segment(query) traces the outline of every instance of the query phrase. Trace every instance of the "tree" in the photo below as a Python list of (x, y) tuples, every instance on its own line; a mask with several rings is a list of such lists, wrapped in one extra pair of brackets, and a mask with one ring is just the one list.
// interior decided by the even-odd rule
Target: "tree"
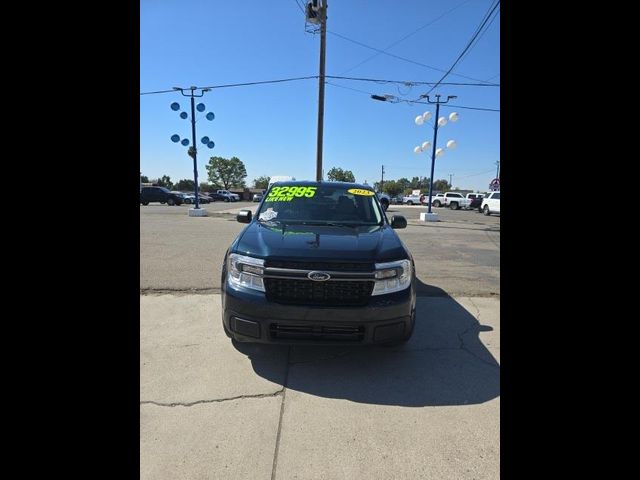
[(246, 169), (243, 162), (235, 156), (230, 159), (219, 157), (211, 157), (206, 168), (208, 172), (209, 181), (214, 184), (222, 184), (225, 190), (231, 187), (245, 187), (245, 179), (247, 175)]
[(167, 189), (172, 190), (173, 188), (173, 184), (171, 181), (170, 177), (166, 175), (163, 175), (163, 176), (154, 182), (152, 183), (156, 183), (159, 186), (166, 187)]
[(208, 183), (202, 182), (199, 185), (199, 190), (203, 192), (210, 192), (215, 189), (218, 189)]
[(384, 192), (388, 194), (392, 197), (396, 196), (402, 192), (403, 188), (399, 185), (397, 181), (393, 180), (388, 180), (384, 182)]
[(174, 184), (174, 189), (177, 190), (184, 191), (188, 191), (190, 192), (195, 191), (195, 183), (193, 180), (187, 179), (183, 179)]
[(149, 181), (148, 177), (143, 175), (142, 177), (141, 175), (141, 182), (144, 183), (149, 183)]
[(355, 178), (352, 172), (348, 170), (343, 170), (342, 168), (334, 167), (327, 173), (327, 179), (330, 181), (354, 182), (355, 182)]
[(267, 189), (269, 184), (270, 178), (269, 176), (261, 176), (254, 179), (254, 188), (259, 189)]
[(401, 178), (396, 181), (398, 185), (401, 189), (401, 191), (403, 191), (407, 189), (411, 186), (411, 182), (406, 178), (402, 177), (404, 178)]
[(447, 180), (441, 179), (439, 180), (434, 181), (433, 186), (434, 191), (443, 191), (441, 192), (447, 191), (451, 189), (451, 185), (449, 184)]

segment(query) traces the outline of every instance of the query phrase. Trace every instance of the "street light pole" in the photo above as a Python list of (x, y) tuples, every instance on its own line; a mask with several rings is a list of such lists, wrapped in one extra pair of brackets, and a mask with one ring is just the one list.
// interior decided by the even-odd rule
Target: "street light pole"
[(196, 140), (195, 117), (195, 104), (194, 95), (193, 95), (195, 87), (191, 87), (191, 113), (192, 135), (192, 146), (194, 169), (195, 195), (195, 209), (200, 209), (199, 202), (198, 182), (197, 163), (197, 155)]
[[(184, 89), (179, 87), (173, 87), (173, 89), (179, 91), (184, 96), (190, 97), (191, 115), (191, 129), (192, 137), (191, 141), (192, 145), (188, 150), (188, 155), (193, 158), (194, 183), (195, 197), (195, 208), (189, 212), (190, 216), (206, 216), (206, 211), (200, 211), (199, 192), (197, 165), (196, 128), (196, 112), (195, 97), (203, 97), (205, 92), (210, 91), (210, 88), (199, 88), (192, 85), (189, 89), (190, 93), (185, 94)], [(173, 142), (181, 142), (183, 146), (188, 146), (190, 140), (186, 139), (180, 140), (180, 136), (176, 134), (171, 137)], [(203, 137), (201, 141), (211, 149), (216, 144), (207, 137)], [(181, 108), (177, 101), (171, 104), (171, 110), (177, 111)], [(211, 111), (204, 116), (208, 120), (212, 120), (216, 117)], [(200, 103), (197, 107), (198, 111), (203, 112), (206, 108), (204, 104)], [(181, 112), (179, 117), (186, 119), (188, 115), (186, 112)], [(196, 95), (196, 90), (201, 90), (200, 95)]]

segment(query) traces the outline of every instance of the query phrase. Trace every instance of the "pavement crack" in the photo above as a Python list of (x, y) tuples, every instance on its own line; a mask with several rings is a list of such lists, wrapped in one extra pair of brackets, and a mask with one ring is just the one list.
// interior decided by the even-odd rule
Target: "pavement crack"
[(276, 476), (278, 455), (281, 435), (283, 417), (284, 413), (285, 406), (286, 392), (286, 387), (288, 382), (288, 378), (290, 367), (289, 360), (291, 351), (291, 347), (288, 347), (287, 354), (285, 377), (283, 384), (282, 393), (282, 399), (280, 411), (279, 418), (277, 433), (276, 438), (276, 442), (273, 461), (272, 468), (271, 480), (275, 480)]
[(200, 400), (192, 402), (176, 402), (168, 403), (152, 401), (141, 401), (140, 405), (152, 404), (153, 405), (165, 407), (175, 407), (179, 406), (186, 407), (190, 407), (195, 405), (204, 404), (217, 403), (236, 400), (255, 398), (261, 398), (276, 397), (284, 393), (284, 388), (272, 393), (249, 395), (242, 395), (228, 398), (214, 399)]

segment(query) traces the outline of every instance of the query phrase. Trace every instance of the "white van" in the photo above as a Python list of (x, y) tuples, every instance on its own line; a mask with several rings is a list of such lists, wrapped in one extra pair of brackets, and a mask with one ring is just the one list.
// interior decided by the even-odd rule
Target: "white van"
[(483, 198), (481, 208), (483, 213), (488, 216), (493, 213), (500, 213), (500, 191), (493, 191)]

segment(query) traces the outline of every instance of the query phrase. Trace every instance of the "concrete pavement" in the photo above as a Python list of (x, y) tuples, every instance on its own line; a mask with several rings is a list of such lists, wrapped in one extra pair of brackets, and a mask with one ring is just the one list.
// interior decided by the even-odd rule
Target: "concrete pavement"
[(199, 295), (144, 295), (140, 297), (141, 325), (140, 354), (141, 406), (141, 479), (151, 479), (377, 478), (381, 479), (418, 478), (497, 479), (499, 469), (499, 299), (490, 298), (419, 297), (416, 332), (404, 347), (279, 347), (239, 344), (235, 348), (221, 329), (220, 295)]

